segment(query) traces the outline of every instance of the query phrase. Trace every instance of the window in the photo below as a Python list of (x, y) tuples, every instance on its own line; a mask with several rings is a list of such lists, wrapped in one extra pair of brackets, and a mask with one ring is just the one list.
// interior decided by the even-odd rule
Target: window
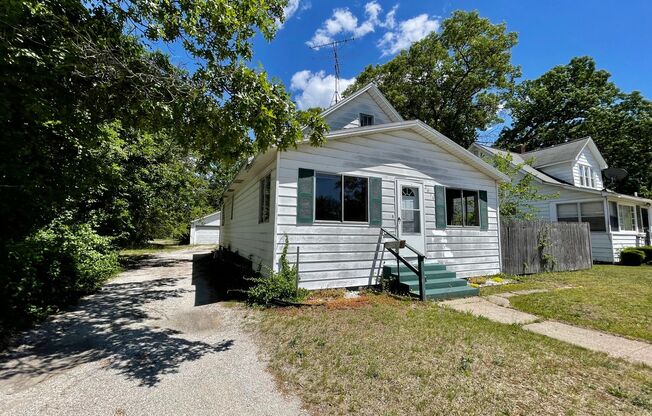
[(367, 202), (368, 202), (368, 178), (343, 176), (344, 188), (343, 221), (362, 222), (367, 222), (368, 210)]
[(606, 231), (605, 217), (604, 212), (604, 206), (602, 201), (594, 201), (590, 202), (575, 203), (559, 204), (557, 206), (557, 218), (558, 222), (588, 222), (590, 225), (590, 230), (594, 232), (597, 231)]
[(578, 207), (578, 203), (571, 203), (567, 204), (557, 204), (557, 220), (560, 222), (579, 222)]
[(580, 204), (580, 213), (582, 222), (588, 222), (590, 225), (590, 231), (606, 231), (605, 217), (604, 212), (604, 205), (602, 201), (597, 201), (595, 202), (585, 202)]
[(650, 230), (649, 217), (649, 210), (646, 208), (641, 207), (640, 210), (640, 222), (639, 222), (641, 230), (644, 232), (649, 232)]
[(234, 193), (231, 199), (230, 212), (230, 220), (234, 219), (233, 218), (233, 214), (235, 201), (235, 193)]
[(402, 233), (415, 234), (419, 234), (421, 231), (421, 213), (420, 204), (419, 187), (404, 185), (401, 190), (401, 229)]
[(580, 179), (580, 184), (583, 186), (595, 188), (595, 177), (592, 168), (589, 166), (583, 165), (579, 165)]
[(320, 173), (315, 173), (315, 219), (326, 221), (363, 222), (368, 222), (368, 178), (349, 176)]
[(635, 231), (636, 227), (634, 211), (634, 207), (627, 205), (618, 205), (619, 219), (619, 225), (621, 231)]
[(619, 223), (618, 210), (618, 206), (616, 202), (609, 202), (609, 214), (611, 229), (612, 233), (614, 231), (619, 231)]
[(447, 224), (454, 226), (479, 226), (480, 222), (478, 196), (478, 191), (475, 191), (447, 188), (446, 193), (447, 219)]
[(271, 184), (271, 173), (260, 180), (259, 185), (259, 223), (265, 223), (269, 222), (270, 216), (270, 206)]
[(360, 125), (361, 127), (373, 125), (374, 123), (374, 116), (372, 115), (360, 113), (359, 115)]

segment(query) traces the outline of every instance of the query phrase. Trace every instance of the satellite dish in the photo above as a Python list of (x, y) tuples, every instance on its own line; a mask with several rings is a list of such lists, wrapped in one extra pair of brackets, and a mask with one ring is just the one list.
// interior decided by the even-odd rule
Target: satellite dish
[(607, 168), (602, 171), (605, 177), (611, 181), (618, 182), (622, 181), (628, 174), (628, 173), (625, 169), (619, 168)]

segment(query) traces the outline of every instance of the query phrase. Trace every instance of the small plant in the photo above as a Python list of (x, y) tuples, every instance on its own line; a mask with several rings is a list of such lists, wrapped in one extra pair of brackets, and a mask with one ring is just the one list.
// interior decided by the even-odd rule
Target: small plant
[(644, 263), (646, 257), (646, 253), (638, 248), (632, 248), (625, 248), (621, 250), (620, 255), (620, 260), (621, 264), (625, 265), (634, 266), (639, 266)]
[(556, 260), (554, 256), (550, 253), (550, 249), (552, 246), (550, 239), (550, 226), (546, 224), (547, 225), (543, 225), (538, 237), (538, 249), (540, 254), (541, 260), (541, 265), (543, 270), (550, 272), (554, 270), (556, 264)]
[(649, 246), (645, 246), (637, 247), (636, 249), (644, 252), (646, 257), (645, 258), (645, 262), (648, 263), (652, 263), (652, 246), (648, 245)]
[(276, 272), (272, 269), (268, 269), (268, 275), (249, 278), (254, 284), (247, 292), (249, 302), (262, 305), (270, 305), (273, 301), (278, 300), (290, 302), (300, 302), (306, 298), (308, 294), (308, 290), (298, 287), (298, 273), (296, 267), (290, 265), (287, 259), (289, 241), (286, 234), (284, 247), (279, 262), (279, 271)]

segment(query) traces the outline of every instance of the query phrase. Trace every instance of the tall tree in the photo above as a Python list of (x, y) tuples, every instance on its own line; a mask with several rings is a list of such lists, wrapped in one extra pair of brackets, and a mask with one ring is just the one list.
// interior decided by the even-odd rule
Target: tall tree
[(512, 124), (501, 132), (496, 146), (513, 150), (523, 144), (530, 150), (545, 147), (588, 136), (592, 137), (609, 165), (626, 169), (629, 174), (625, 181), (614, 184), (615, 190), (626, 193), (638, 192), (652, 197), (652, 108), (652, 103), (637, 92), (625, 94), (611, 81), (609, 71), (597, 69), (593, 59), (589, 57), (576, 57), (566, 65), (556, 66), (537, 79), (524, 81), (516, 87), (514, 96), (507, 101), (506, 108), (511, 112)]
[(366, 67), (356, 78), (356, 82), (344, 92), (347, 96), (368, 82), (375, 81), (389, 100), (405, 118), (421, 120), (438, 130), (465, 148), (475, 140), (478, 132), (501, 120), (498, 115), (503, 94), (511, 89), (515, 78), (520, 75), (520, 69), (511, 64), (511, 49), (517, 42), (517, 35), (513, 32), (507, 32), (505, 24), (492, 24), (488, 19), (480, 17), (477, 12), (458, 11), (443, 22), (441, 32), (432, 33), (422, 40), (413, 44), (408, 50), (402, 52), (386, 64)]
[(595, 108), (608, 108), (619, 95), (618, 89), (610, 80), (610, 74), (604, 70), (598, 70), (593, 59), (587, 56), (574, 58), (566, 65), (556, 66), (537, 79), (524, 81), (516, 87), (513, 96), (506, 101), (506, 109), (511, 113), (512, 125), (502, 130), (497, 142), (497, 146), (512, 146), (523, 143), (529, 150), (561, 143), (577, 136), (590, 111)]

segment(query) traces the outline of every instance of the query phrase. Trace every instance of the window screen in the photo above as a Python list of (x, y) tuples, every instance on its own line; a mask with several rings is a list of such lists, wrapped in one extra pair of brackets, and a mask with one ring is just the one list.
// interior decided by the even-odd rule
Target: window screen
[(620, 205), (618, 206), (619, 214), (619, 223), (621, 231), (635, 231), (634, 206)]
[(557, 204), (557, 220), (560, 222), (579, 222), (578, 208), (578, 204), (574, 203), (567, 204)]
[(269, 174), (260, 180), (259, 189), (259, 223), (264, 223), (269, 222), (270, 214), (270, 206), (271, 184), (271, 174)]
[(581, 218), (582, 222), (588, 222), (590, 225), (590, 231), (606, 231), (606, 228), (604, 212), (604, 206), (602, 201), (597, 201), (595, 202), (586, 202), (580, 204), (581, 214)]

